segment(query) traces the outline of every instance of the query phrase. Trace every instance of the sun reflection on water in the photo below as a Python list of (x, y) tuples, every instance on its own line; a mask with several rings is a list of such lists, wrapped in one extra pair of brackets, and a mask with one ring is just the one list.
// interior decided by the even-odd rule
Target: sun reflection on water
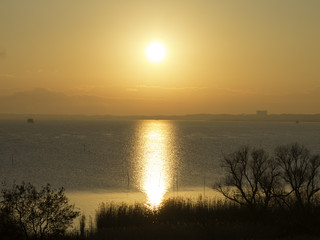
[(141, 141), (140, 148), (140, 189), (146, 194), (147, 200), (147, 206), (154, 210), (160, 206), (166, 193), (170, 187), (171, 183), (173, 168), (173, 163), (170, 157), (169, 148), (170, 146), (171, 126), (168, 122), (162, 121), (143, 121), (140, 130), (140, 137)]

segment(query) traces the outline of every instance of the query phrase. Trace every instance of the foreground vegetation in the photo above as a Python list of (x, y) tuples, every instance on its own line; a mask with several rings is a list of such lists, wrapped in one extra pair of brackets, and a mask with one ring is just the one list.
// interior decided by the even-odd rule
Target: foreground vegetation
[[(238, 205), (228, 200), (216, 200), (198, 197), (200, 198), (196, 201), (180, 198), (169, 199), (165, 201), (161, 208), (156, 211), (152, 211), (143, 204), (128, 205), (124, 203), (118, 205), (114, 204), (102, 204), (98, 210), (96, 218), (96, 227), (92, 228), (83, 222), (75, 229), (60, 235), (48, 235), (44, 237), (34, 236), (28, 238), (30, 239), (84, 239), (96, 240), (103, 239), (319, 239), (320, 233), (319, 225), (320, 223), (320, 206), (314, 206), (308, 213), (302, 212), (298, 209), (284, 209), (280, 207), (267, 209), (260, 208), (255, 210)], [(19, 227), (12, 226), (9, 229), (7, 224), (5, 229), (1, 228), (1, 239), (25, 239), (24, 235), (20, 232)]]
[(119, 205), (105, 204), (101, 206), (97, 213), (97, 217), (96, 221), (97, 225), (96, 232), (87, 235), (89, 239), (200, 239), (274, 239), (293, 238), (310, 239), (320, 236), (320, 205), (315, 205), (306, 212), (302, 211), (298, 208), (283, 208), (279, 206), (267, 209), (262, 207), (253, 209), (252, 208), (244, 207), (229, 200), (216, 200), (200, 197), (196, 202), (189, 199), (177, 198), (166, 200), (162, 206), (158, 211), (153, 212), (144, 206), (138, 204), (129, 206), (125, 204)]
[(72, 225), (74, 219), (79, 216), (79, 212), (75, 210), (74, 205), (69, 204), (63, 188), (53, 190), (49, 184), (38, 190), (31, 184), (22, 183), (20, 186), (15, 184), (10, 188), (4, 188), (2, 191), (0, 218), (0, 233), (1, 239), (45, 239), (63, 236), (68, 228)]
[[(79, 214), (63, 195), (63, 189), (57, 190), (51, 190), (49, 184), (38, 192), (32, 185), (26, 184), (2, 191), (1, 215), (0, 228), (2, 239), (151, 239), (320, 239), (320, 156), (311, 154), (305, 147), (295, 143), (277, 147), (272, 156), (262, 149), (251, 149), (245, 146), (223, 158), (221, 165), (225, 175), (212, 187), (226, 198), (219, 200), (199, 197), (197, 201), (181, 198), (168, 199), (156, 210), (152, 210), (143, 204), (128, 205), (124, 203), (120, 204), (107, 203), (101, 204), (96, 213), (95, 222), (88, 225), (84, 215), (80, 219), (77, 230), (65, 231)], [(47, 226), (45, 232), (38, 225)]]

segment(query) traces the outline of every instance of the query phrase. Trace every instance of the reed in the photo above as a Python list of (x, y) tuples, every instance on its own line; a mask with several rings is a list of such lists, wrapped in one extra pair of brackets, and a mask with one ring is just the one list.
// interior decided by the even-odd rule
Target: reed
[[(119, 205), (113, 204), (102, 204), (97, 212), (96, 219), (96, 236), (105, 237), (107, 233), (109, 238), (114, 239), (120, 238), (128, 234), (137, 238), (149, 235), (151, 239), (167, 239), (162, 235), (167, 232), (167, 237), (175, 236), (175, 239), (208, 239), (215, 236), (216, 238), (233, 239), (263, 238), (265, 239), (292, 238), (296, 236), (304, 236), (304, 239), (311, 239), (315, 236), (320, 236), (320, 232), (318, 229), (320, 222), (320, 205), (315, 205), (307, 211), (302, 211), (298, 207), (289, 209), (274, 206), (266, 209), (262, 206), (254, 209), (239, 205), (229, 200), (212, 199), (200, 196), (197, 200), (193, 200), (179, 197), (167, 199), (159, 209), (155, 211), (151, 211), (148, 207), (142, 204), (127, 205), (123, 203)], [(164, 237), (160, 238), (154, 237), (153, 234)]]

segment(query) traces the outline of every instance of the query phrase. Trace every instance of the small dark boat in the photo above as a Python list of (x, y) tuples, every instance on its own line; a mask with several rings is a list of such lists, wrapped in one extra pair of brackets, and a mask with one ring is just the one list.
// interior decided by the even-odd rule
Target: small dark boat
[(27, 123), (29, 123), (33, 124), (34, 123), (34, 119), (30, 118), (28, 120), (27, 118)]

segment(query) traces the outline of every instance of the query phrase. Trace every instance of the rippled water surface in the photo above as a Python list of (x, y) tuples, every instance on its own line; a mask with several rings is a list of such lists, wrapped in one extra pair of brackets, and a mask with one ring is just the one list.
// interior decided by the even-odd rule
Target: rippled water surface
[(142, 121), (122, 121), (118, 122), (104, 121), (38, 121), (34, 124), (28, 124), (22, 121), (0, 121), (0, 147), (1, 179), (9, 183), (25, 181), (29, 181), (37, 185), (50, 183), (55, 187), (65, 186), (66, 190), (75, 194), (103, 191), (111, 196), (116, 193), (123, 199), (144, 199), (151, 207), (159, 204), (166, 193), (176, 193), (185, 189), (195, 189), (201, 187), (206, 183), (209, 187), (220, 175), (219, 162), (224, 155), (243, 145), (249, 145), (253, 147), (263, 147), (271, 152), (276, 145), (297, 142), (304, 144), (314, 153), (320, 153), (320, 123), (268, 122), (206, 122), (148, 120)]

